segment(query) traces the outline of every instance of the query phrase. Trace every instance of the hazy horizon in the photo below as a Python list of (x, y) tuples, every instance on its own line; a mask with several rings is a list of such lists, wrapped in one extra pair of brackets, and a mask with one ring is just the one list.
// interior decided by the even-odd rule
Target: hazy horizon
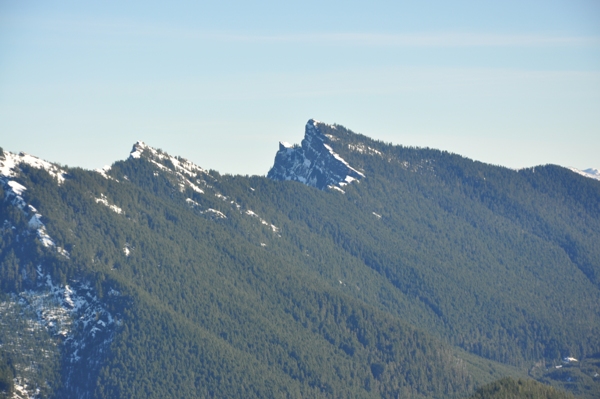
[(38, 2), (4, 2), (0, 8), (0, 146), (11, 152), (25, 151), (49, 161), (92, 169), (126, 158), (132, 145), (138, 140), (222, 173), (265, 175), (272, 164), (280, 141), (300, 143), (308, 118), (341, 125), (372, 138), (400, 145), (436, 148), (484, 162), (517, 169), (544, 164), (554, 164), (581, 169), (598, 168), (597, 153), (600, 142), (600, 4), (592, 1), (512, 2), (489, 4), (465, 1), (449, 4), (437, 1), (421, 4), (316, 2), (288, 5), (275, 2), (202, 4), (180, 2), (175, 5), (105, 2), (99, 4), (64, 1), (52, 3)]

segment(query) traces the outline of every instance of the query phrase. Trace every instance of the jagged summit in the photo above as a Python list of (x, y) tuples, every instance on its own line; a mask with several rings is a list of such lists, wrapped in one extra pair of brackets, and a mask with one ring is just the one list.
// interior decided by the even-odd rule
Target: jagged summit
[(138, 159), (143, 158), (149, 161), (161, 170), (173, 174), (179, 181), (180, 190), (184, 190), (187, 186), (199, 193), (205, 193), (202, 189), (198, 187), (198, 184), (207, 184), (202, 177), (210, 176), (207, 171), (185, 158), (172, 156), (159, 149), (154, 148), (149, 146), (142, 141), (137, 141), (133, 146), (128, 159)]
[(319, 126), (324, 124), (311, 118), (306, 124), (305, 135), (300, 146), (294, 145), (284, 142), (280, 142), (280, 148), (276, 155), (274, 164), (266, 177), (277, 181), (292, 180), (297, 181), (322, 190), (345, 185), (364, 176), (364, 174), (351, 167), (345, 160), (335, 153), (330, 145), (331, 139), (322, 132)]
[(159, 166), (162, 169), (167, 168), (177, 173), (183, 173), (189, 176), (195, 176), (200, 173), (204, 174), (208, 174), (204, 169), (182, 157), (175, 157), (168, 154), (159, 149), (154, 148), (149, 146), (142, 141), (137, 141), (133, 146), (129, 158), (138, 159), (146, 155), (148, 160)]
[(133, 146), (131, 151), (130, 154), (130, 158), (140, 158), (146, 148), (147, 149), (154, 150), (154, 149), (148, 146), (142, 141), (137, 141)]
[(60, 185), (64, 182), (66, 173), (57, 165), (23, 152), (18, 153), (18, 154), (7, 151), (3, 151), (0, 155), (0, 175), (7, 178), (16, 176), (20, 170), (19, 165), (25, 164), (37, 169), (45, 169)]

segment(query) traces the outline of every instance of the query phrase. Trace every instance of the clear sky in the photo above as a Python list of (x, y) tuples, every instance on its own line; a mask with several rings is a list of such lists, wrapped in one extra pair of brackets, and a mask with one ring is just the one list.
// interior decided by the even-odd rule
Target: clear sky
[(280, 140), (299, 144), (308, 118), (340, 124), (354, 131), (394, 144), (438, 148), (486, 162), (516, 168), (552, 163), (579, 168), (600, 167), (600, 0), (488, 1), (266, 1), (174, 2), (134, 1), (34, 1), (0, 0), (0, 147), (13, 152), (24, 151), (54, 162), (93, 169), (127, 157), (133, 143), (138, 140), (188, 159), (205, 168), (227, 173), (265, 174), (271, 166)]

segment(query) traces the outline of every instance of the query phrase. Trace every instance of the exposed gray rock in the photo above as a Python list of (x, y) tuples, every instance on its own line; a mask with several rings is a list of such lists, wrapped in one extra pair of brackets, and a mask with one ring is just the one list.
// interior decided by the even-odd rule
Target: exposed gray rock
[(365, 177), (362, 173), (353, 168), (332, 149), (329, 138), (322, 133), (319, 127), (322, 123), (312, 119), (306, 123), (305, 136), (300, 146), (280, 142), (280, 148), (276, 155), (274, 165), (268, 173), (267, 177), (276, 181), (294, 180), (323, 190), (329, 187), (344, 186), (353, 181)]

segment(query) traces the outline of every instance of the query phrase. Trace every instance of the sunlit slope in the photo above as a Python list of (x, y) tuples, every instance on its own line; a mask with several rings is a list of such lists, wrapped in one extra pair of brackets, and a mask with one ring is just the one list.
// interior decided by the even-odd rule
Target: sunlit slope
[[(97, 375), (88, 375), (76, 390), (66, 382), (57, 394), (67, 398), (85, 390), (92, 397), (189, 397), (463, 397), (489, 378), (472, 368), (488, 359), (526, 370), (543, 359), (549, 364), (566, 356), (582, 358), (600, 351), (599, 279), (600, 263), (600, 183), (553, 165), (518, 171), (479, 163), (445, 152), (388, 145), (333, 125), (315, 124), (328, 154), (348, 167), (327, 178), (335, 183), (320, 190), (297, 181), (273, 181), (264, 177), (221, 175), (137, 142), (130, 157), (100, 172), (65, 167), (62, 182), (43, 168), (25, 164), (4, 182), (2, 218), (6, 220), (1, 251), (2, 290), (16, 294), (40, 286), (35, 277), (47, 272), (56, 284), (75, 286), (85, 281), (119, 323), (107, 354), (94, 358), (100, 364)], [(28, 205), (42, 216), (38, 219), (55, 246), (44, 246)], [(23, 210), (15, 206), (11, 180), (22, 186)], [(453, 344), (477, 356), (463, 360)], [(344, 179), (345, 170), (352, 170), (361, 179)], [(319, 182), (312, 166), (305, 169)], [(66, 358), (61, 369), (69, 370)], [(323, 169), (327, 162), (314, 163)]]

